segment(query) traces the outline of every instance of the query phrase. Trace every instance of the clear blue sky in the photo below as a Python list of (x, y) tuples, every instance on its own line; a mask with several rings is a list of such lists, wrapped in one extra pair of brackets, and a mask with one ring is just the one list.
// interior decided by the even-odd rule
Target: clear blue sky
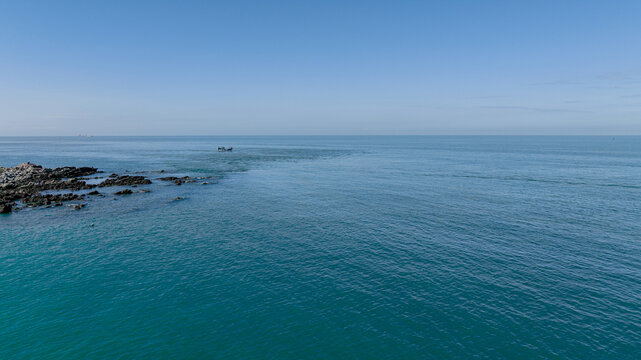
[(641, 134), (641, 0), (623, 1), (558, 0), (546, 1), (242, 1), (0, 1), (0, 135), (146, 135), (233, 134)]

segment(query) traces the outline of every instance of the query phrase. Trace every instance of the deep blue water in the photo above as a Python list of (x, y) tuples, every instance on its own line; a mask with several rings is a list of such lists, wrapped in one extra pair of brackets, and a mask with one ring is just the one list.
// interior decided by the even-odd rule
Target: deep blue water
[[(31, 209), (0, 217), (0, 359), (267, 359), (474, 359), (638, 359), (641, 353), (641, 137), (187, 137), (97, 138), (0, 138), (0, 166), (11, 166), (28, 161), (48, 166), (96, 166), (109, 173), (140, 172), (154, 180), (162, 168), (168, 175), (215, 176), (217, 184), (174, 186), (155, 180), (148, 193), (88, 200), (85, 208), (77, 212), (69, 208)], [(216, 153), (218, 145), (234, 145), (234, 153)], [(179, 195), (186, 200), (172, 202)]]

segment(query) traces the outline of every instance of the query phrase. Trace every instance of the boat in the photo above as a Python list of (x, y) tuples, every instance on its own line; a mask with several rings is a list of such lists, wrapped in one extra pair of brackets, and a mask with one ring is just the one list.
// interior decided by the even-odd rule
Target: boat
[(230, 146), (229, 148), (224, 147), (220, 147), (219, 145), (218, 150), (218, 152), (229, 152), (233, 151), (233, 147)]

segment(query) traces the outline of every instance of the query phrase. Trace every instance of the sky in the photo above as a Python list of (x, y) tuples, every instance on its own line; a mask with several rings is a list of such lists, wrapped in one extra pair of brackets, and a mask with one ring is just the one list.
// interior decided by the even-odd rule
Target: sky
[(480, 1), (327, 0), (231, 1), (57, 1), (0, 0), (0, 136), (25, 135), (310, 135), (495, 134), (641, 134), (641, 1), (544, 0)]

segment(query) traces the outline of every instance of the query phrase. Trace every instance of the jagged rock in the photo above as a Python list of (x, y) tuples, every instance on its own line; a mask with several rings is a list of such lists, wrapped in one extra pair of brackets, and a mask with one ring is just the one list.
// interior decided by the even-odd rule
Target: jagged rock
[[(89, 179), (93, 180), (96, 178), (84, 178), (90, 175), (101, 172), (92, 167), (60, 167), (52, 169), (29, 163), (24, 163), (10, 168), (0, 167), (0, 213), (7, 213), (17, 211), (16, 202), (19, 201), (28, 207), (48, 206), (46, 207), (61, 206), (63, 202), (83, 199), (83, 195), (71, 193), (43, 194), (41, 192), (54, 190), (58, 191), (62, 190), (75, 191), (93, 189), (97, 187), (116, 186), (134, 186), (151, 184), (150, 180), (142, 176), (120, 176), (116, 174), (111, 175), (99, 185), (85, 183)], [(86, 195), (103, 197), (105, 196), (94, 190)], [(124, 190), (115, 194), (121, 195), (134, 193), (130, 190)], [(76, 209), (82, 208), (85, 204), (77, 204), (72, 206)]]
[(113, 194), (116, 195), (128, 195), (133, 193), (133, 191), (129, 189), (126, 189), (119, 191)]
[[(29, 163), (24, 163), (17, 166), (8, 168), (0, 168), (0, 205), (3, 211), (9, 212), (15, 205), (15, 201), (19, 200), (29, 207), (44, 206), (59, 206), (62, 202), (83, 199), (82, 195), (70, 193), (62, 194), (42, 194), (43, 191), (58, 190), (66, 190), (73, 191), (93, 189), (100, 185), (87, 184), (82, 177), (97, 173), (98, 169), (91, 167), (62, 167), (51, 169), (38, 165)], [(152, 182), (141, 176), (119, 176), (115, 174), (103, 182), (100, 186), (137, 185), (148, 184)], [(89, 194), (101, 196), (98, 192), (94, 191)]]
[(51, 177), (62, 178), (73, 178), (95, 174), (98, 170), (96, 168), (88, 167), (82, 167), (78, 168), (74, 167), (59, 167), (61, 168), (56, 168), (51, 171), (50, 174)]
[(87, 175), (95, 173), (97, 169), (85, 167), (84, 168), (66, 167), (51, 169), (45, 168), (39, 165), (28, 163), (24, 163), (12, 168), (4, 168), (0, 175), (0, 204), (10, 203), (19, 200), (28, 203), (35, 204), (30, 206), (48, 205), (47, 200), (51, 197), (44, 197), (40, 195), (40, 191), (51, 190), (80, 190), (93, 188), (96, 185), (91, 185), (77, 179), (67, 179), (70, 177)]
[(151, 181), (143, 176), (133, 176), (125, 175), (123, 176), (111, 177), (107, 179), (98, 185), (98, 187), (121, 186), (144, 185), (151, 184)]
[(30, 207), (34, 207), (48, 205), (61, 206), (63, 201), (81, 200), (83, 199), (82, 195), (72, 194), (74, 193), (58, 194), (49, 194), (43, 195), (38, 193), (30, 197), (21, 199), (21, 201)]
[(105, 177), (79, 177), (74, 179), (84, 181), (95, 180), (102, 179)]
[(194, 180), (188, 176), (180, 177), (181, 178), (177, 177), (172, 176), (168, 177), (159, 178), (159, 180), (172, 182), (176, 185), (181, 185), (184, 183), (191, 183), (196, 181)]

